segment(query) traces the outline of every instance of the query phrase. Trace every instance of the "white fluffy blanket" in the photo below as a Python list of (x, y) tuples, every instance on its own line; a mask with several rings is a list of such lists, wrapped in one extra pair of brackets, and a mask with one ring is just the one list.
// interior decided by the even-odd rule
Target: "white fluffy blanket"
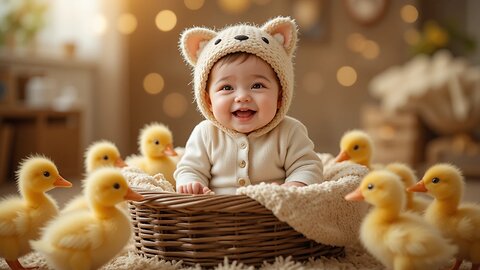
[(324, 182), (300, 188), (294, 187), (286, 188), (279, 186), (262, 184), (249, 186), (238, 189), (237, 193), (246, 195), (259, 202), (272, 212), (278, 219), (287, 223), (293, 228), (308, 238), (327, 245), (343, 246), (355, 244), (358, 240), (358, 233), (360, 224), (368, 208), (367, 204), (355, 202), (344, 201), (344, 196), (355, 189), (359, 184), (361, 180), (369, 171), (366, 167), (348, 162), (336, 163), (330, 154), (318, 154), (324, 163)]

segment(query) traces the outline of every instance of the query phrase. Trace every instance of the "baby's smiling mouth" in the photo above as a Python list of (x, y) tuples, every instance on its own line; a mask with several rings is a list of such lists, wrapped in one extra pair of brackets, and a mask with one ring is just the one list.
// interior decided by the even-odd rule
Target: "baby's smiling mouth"
[(243, 110), (237, 110), (231, 113), (236, 117), (241, 118), (248, 118), (252, 116), (257, 112), (253, 110), (245, 110), (241, 109)]

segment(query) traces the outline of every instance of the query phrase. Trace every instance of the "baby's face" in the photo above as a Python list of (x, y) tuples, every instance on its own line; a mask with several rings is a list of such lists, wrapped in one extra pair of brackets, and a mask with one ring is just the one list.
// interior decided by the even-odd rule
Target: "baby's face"
[(208, 91), (210, 104), (210, 109), (217, 121), (227, 128), (235, 130), (239, 132), (247, 134), (268, 124), (274, 117), (280, 105), (279, 94), (280, 87), (276, 75), (271, 66), (260, 58), (252, 55), (247, 58), (240, 57), (232, 62), (216, 63), (211, 70), (208, 86)]

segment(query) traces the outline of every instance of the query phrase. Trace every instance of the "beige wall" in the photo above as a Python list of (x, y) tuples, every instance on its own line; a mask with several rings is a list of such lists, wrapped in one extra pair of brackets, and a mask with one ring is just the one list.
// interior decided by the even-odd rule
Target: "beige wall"
[[(399, 11), (401, 6), (412, 1), (393, 0), (388, 7), (386, 14), (379, 23), (369, 27), (360, 25), (349, 18), (341, 1), (325, 1), (327, 36), (321, 40), (313, 40), (301, 34), (296, 59), (296, 82), (295, 97), (289, 114), (299, 119), (305, 123), (316, 146), (317, 152), (337, 152), (339, 138), (344, 131), (354, 128), (360, 128), (360, 113), (362, 106), (369, 102), (375, 102), (368, 93), (367, 86), (371, 77), (390, 66), (402, 63), (408, 59), (407, 46), (403, 40), (403, 32), (409, 26), (400, 19)], [(138, 30), (129, 37), (128, 61), (129, 87), (128, 107), (130, 112), (128, 121), (130, 129), (127, 155), (137, 151), (137, 138), (139, 129), (151, 121), (158, 121), (167, 124), (173, 131), (176, 145), (184, 145), (193, 127), (202, 119), (197, 111), (191, 95), (190, 70), (183, 61), (177, 47), (179, 35), (183, 29), (193, 26), (203, 26), (220, 28), (227, 24), (231, 24), (242, 21), (248, 21), (261, 24), (270, 18), (280, 15), (292, 16), (291, 6), (293, 1), (272, 1), (266, 6), (252, 5), (248, 11), (240, 15), (227, 14), (219, 9), (216, 1), (207, 0), (203, 8), (198, 11), (190, 11), (185, 8), (182, 1), (130, 1), (130, 10), (138, 19)], [(347, 35), (358, 31), (369, 39), (376, 41), (380, 46), (380, 54), (377, 59), (367, 60), (360, 55), (347, 49), (346, 42)], [(166, 95), (172, 92), (177, 92), (187, 96), (189, 103), (188, 111), (184, 117), (176, 119), (170, 118), (163, 113), (162, 102)], [(156, 15), (161, 9), (170, 9), (177, 13), (178, 22), (174, 30), (167, 32), (160, 32), (153, 23)], [(157, 95), (148, 95), (143, 89), (143, 78), (150, 72), (160, 73), (165, 79), (165, 89)], [(343, 65), (349, 65), (357, 69), (358, 75), (357, 83), (351, 87), (344, 87), (338, 84), (336, 77), (336, 70)], [(318, 71), (324, 86), (320, 92), (313, 93), (304, 88), (302, 77), (310, 71)]]

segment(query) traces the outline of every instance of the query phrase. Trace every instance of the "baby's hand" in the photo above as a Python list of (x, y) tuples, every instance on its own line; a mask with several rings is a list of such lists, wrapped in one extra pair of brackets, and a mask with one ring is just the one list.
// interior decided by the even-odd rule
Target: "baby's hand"
[(291, 181), (289, 182), (284, 183), (280, 186), (287, 187), (292, 187), (290, 186), (301, 187), (305, 186), (307, 185), (301, 182), (293, 181)]
[(204, 187), (201, 183), (197, 182), (189, 182), (191, 183), (186, 183), (188, 184), (178, 186), (177, 191), (178, 193), (195, 194), (207, 194), (212, 192), (208, 187)]

